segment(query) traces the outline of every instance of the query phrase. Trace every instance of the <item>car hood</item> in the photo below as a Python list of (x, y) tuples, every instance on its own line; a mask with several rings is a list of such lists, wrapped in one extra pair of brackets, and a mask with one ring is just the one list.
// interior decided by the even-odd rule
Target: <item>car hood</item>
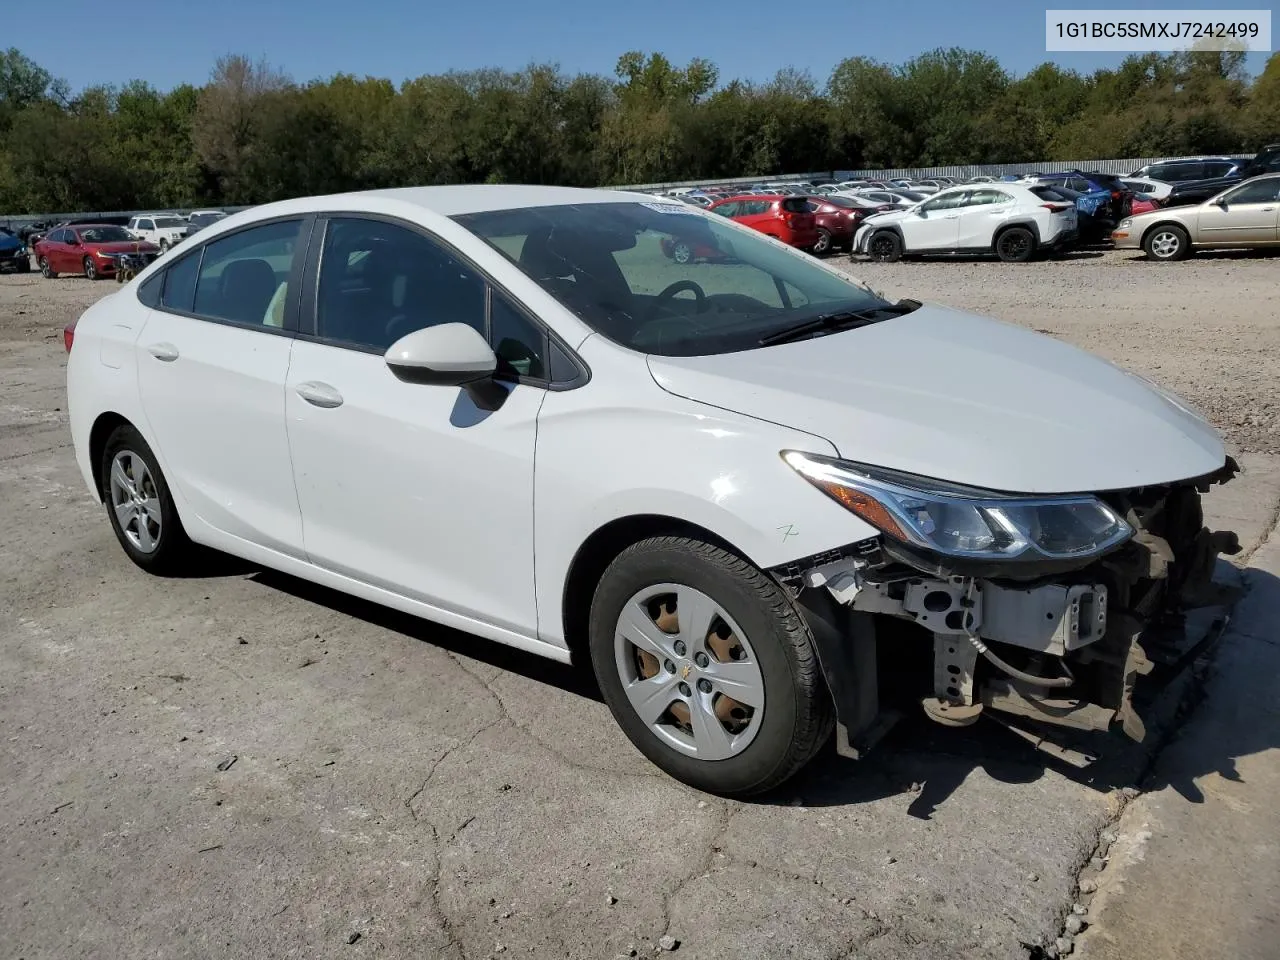
[(906, 218), (910, 211), (914, 209), (912, 206), (898, 210), (887, 211), (879, 213), (871, 212), (863, 221), (863, 226), (871, 223), (880, 224), (898, 222)]
[(115, 241), (102, 243), (87, 243), (86, 247), (106, 253), (155, 252), (158, 248), (148, 241)]
[(928, 304), (909, 314), (861, 328), (768, 348), (707, 357), (648, 357), (656, 383), (671, 393), (819, 436), (831, 442), (845, 459), (999, 491), (1030, 493), (1062, 493), (1124, 489), (1197, 477), (1223, 466), (1226, 451), (1215, 430), (1176, 398), (1147, 381), (1072, 346), (1017, 326)]
[(15, 250), (23, 246), (23, 242), (16, 237), (4, 234), (0, 234), (0, 250)]

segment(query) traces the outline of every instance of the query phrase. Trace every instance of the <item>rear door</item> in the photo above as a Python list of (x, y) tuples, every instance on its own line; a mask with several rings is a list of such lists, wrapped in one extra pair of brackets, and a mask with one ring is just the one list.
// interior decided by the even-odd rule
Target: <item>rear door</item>
[(1280, 210), (1280, 177), (1249, 181), (1223, 196), (1221, 203), (1203, 203), (1198, 216), (1196, 241), (1207, 246), (1277, 242), (1277, 217)]
[(312, 219), (293, 217), (259, 224), (225, 235), (184, 254), (165, 271), (161, 291), (136, 342), (139, 386), (144, 411), (166, 474), (199, 520), (219, 534), (298, 558), (303, 556), (300, 517), (285, 425), (285, 389), (300, 285), (302, 257)]
[(995, 230), (1009, 215), (1015, 206), (1015, 199), (1005, 192), (992, 188), (980, 188), (968, 192), (963, 205), (957, 208), (959, 222), (957, 246), (962, 249), (987, 249), (992, 246)]

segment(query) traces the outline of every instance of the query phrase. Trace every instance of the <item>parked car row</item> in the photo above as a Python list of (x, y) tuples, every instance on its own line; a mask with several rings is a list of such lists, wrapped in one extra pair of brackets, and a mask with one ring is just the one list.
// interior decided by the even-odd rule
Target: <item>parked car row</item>
[(188, 237), (228, 215), (221, 210), (197, 210), (186, 216), (161, 213), (71, 219), (55, 224), (30, 224), (18, 236), (0, 227), (0, 270), (11, 268), (21, 272), (30, 272), (32, 256), (44, 277), (53, 278), (65, 273), (80, 274), (90, 279), (112, 277), (123, 282)]

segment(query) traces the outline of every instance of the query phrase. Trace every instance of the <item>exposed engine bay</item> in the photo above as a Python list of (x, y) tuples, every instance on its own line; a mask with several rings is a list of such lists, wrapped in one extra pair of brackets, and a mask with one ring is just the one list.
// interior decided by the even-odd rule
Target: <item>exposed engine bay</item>
[(919, 701), (927, 717), (947, 726), (967, 726), (985, 714), (1041, 748), (1071, 760), (1069, 753), (1045, 740), (1042, 726), (1097, 732), (1120, 731), (1136, 742), (1144, 740), (1146, 728), (1135, 694), (1141, 684), (1175, 676), (1215, 637), (1187, 617), (1194, 610), (1231, 604), (1231, 589), (1213, 580), (1218, 555), (1239, 553), (1237, 535), (1204, 527), (1200, 496), (1213, 485), (1229, 481), (1240, 468), (1228, 457), (1222, 469), (1208, 476), (1169, 485), (1095, 494), (1131, 526), (1133, 535), (1106, 554), (1071, 563), (1056, 560), (1050, 569), (1030, 565), (1015, 571), (985, 569), (926, 554), (884, 535), (774, 571), (806, 612), (836, 707), (838, 751), (847, 756), (860, 757), (892, 723), (892, 714), (881, 710), (876, 637), (896, 620), (915, 624), (914, 634), (931, 647), (932, 684)]

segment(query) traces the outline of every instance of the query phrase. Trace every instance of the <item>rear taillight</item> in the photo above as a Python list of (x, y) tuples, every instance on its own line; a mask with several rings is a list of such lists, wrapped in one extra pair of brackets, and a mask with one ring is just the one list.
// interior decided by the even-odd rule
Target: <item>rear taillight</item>
[(71, 351), (74, 339), (74, 331), (78, 320), (73, 320), (64, 327), (63, 334), (64, 345), (67, 352)]
[(1118, 200), (1121, 196), (1121, 191), (1111, 190), (1111, 196), (1113, 200)]
[(1061, 213), (1072, 208), (1072, 204), (1056, 203), (1045, 203), (1040, 206), (1055, 213)]

